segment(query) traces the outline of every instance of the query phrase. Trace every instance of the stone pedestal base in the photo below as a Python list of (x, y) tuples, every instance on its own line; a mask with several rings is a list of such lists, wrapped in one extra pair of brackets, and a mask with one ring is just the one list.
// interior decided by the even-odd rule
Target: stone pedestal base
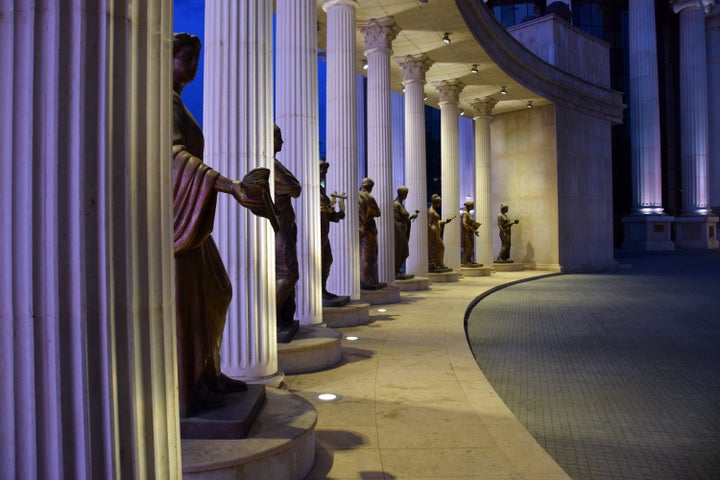
[(226, 405), (204, 411), (195, 416), (184, 418), (180, 420), (181, 439), (240, 439), (246, 437), (257, 417), (266, 397), (266, 386), (250, 384), (247, 391), (224, 394)]
[(430, 283), (440, 283), (455, 282), (459, 281), (459, 271), (450, 271), (449, 272), (439, 273), (429, 273), (428, 276)]
[(370, 319), (369, 314), (369, 308), (370, 304), (366, 302), (352, 302), (340, 307), (331, 307), (323, 308), (323, 323), (328, 327), (335, 328), (348, 327), (362, 325), (369, 323)]
[(633, 215), (621, 218), (624, 228), (624, 239), (621, 246), (623, 250), (655, 251), (674, 250), (675, 246), (671, 239), (671, 225), (676, 217), (663, 215)]
[(492, 271), (492, 267), (485, 267), (481, 265), (476, 266), (462, 266), (460, 272), (463, 276), (490, 276)]
[(507, 262), (509, 263), (494, 263), (494, 271), (498, 272), (522, 271), (524, 268), (522, 263)]
[(297, 333), (299, 328), (299, 321), (294, 320), (292, 324), (286, 327), (277, 330), (277, 343), (287, 343), (291, 342), (294, 337)]
[(388, 286), (378, 290), (361, 290), (361, 301), (369, 303), (371, 305), (378, 305), (398, 303), (401, 301), (400, 290), (397, 286)]
[(303, 325), (290, 343), (284, 344), (278, 344), (278, 369), (282, 371), (287, 375), (312, 372), (326, 369), (336, 365), (342, 360), (341, 333), (333, 329), (320, 326), (307, 326)]
[(719, 245), (717, 237), (717, 226), (719, 217), (698, 215), (699, 216), (679, 216), (675, 217), (676, 233), (675, 244), (677, 248), (700, 249), (718, 249)]
[(427, 290), (429, 287), (429, 279), (426, 277), (414, 277), (410, 279), (400, 280), (396, 280), (395, 286), (399, 288), (401, 292)]
[(317, 412), (311, 403), (300, 396), (274, 389), (268, 389), (266, 400), (250, 433), (244, 440), (181, 440), (183, 480), (194, 480), (211, 478), (215, 480), (233, 480), (241, 478), (249, 478), (285, 480), (298, 480), (306, 477), (313, 468), (315, 457), (315, 428), (317, 421)]

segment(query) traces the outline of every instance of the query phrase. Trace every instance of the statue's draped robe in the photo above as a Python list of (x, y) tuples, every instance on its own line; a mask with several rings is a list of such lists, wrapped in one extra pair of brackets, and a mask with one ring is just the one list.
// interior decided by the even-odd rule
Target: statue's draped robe
[(445, 268), (444, 261), (444, 246), (443, 239), (444, 225), (435, 209), (431, 206), (428, 211), (428, 236), (429, 266), (430, 270), (437, 268)]
[(401, 274), (400, 270), (402, 265), (409, 256), (409, 243), (411, 224), (410, 215), (409, 213), (399, 198), (395, 198), (393, 205), (394, 213), (395, 247), (395, 274)]
[(193, 412), (197, 384), (203, 379), (210, 390), (217, 390), (216, 381), (220, 372), (219, 353), (226, 316), (232, 295), (232, 287), (217, 248), (211, 236), (214, 219), (217, 195), (214, 186), (219, 174), (202, 162), (204, 138), (200, 127), (184, 105), (178, 94), (173, 91), (173, 176), (174, 240), (175, 265), (177, 345), (180, 404), (180, 414), (182, 418)]
[(374, 219), (381, 215), (378, 205), (372, 195), (368, 192), (364, 190), (360, 190), (359, 196), (360, 238), (360, 275), (361, 287), (364, 285), (373, 286), (378, 284), (378, 244), (376, 223)]
[(276, 285), (277, 327), (281, 329), (291, 327), (296, 309), (295, 288), (299, 277), (297, 253), (297, 234), (296, 215), (290, 199), (300, 197), (302, 188), (300, 183), (294, 175), (280, 162), (276, 159), (274, 163), (274, 179), (275, 201), (276, 210), (280, 225), (275, 237), (276, 259)]
[(468, 264), (473, 262), (474, 244), (475, 231), (482, 225), (476, 221), (468, 211), (462, 213), (462, 241), (461, 245), (462, 249), (462, 264)]
[(346, 216), (344, 211), (336, 211), (332, 205), (332, 199), (327, 196), (325, 187), (321, 184), (320, 191), (320, 195), (321, 213), (320, 217), (321, 237), (322, 280), (323, 293), (327, 293), (327, 282), (333, 261), (332, 250), (329, 238), (330, 222), (337, 223)]

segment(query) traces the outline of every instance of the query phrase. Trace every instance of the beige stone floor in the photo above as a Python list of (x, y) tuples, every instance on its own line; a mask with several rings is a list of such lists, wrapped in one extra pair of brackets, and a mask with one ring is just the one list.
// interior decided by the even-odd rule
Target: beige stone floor
[[(459, 282), (431, 284), (429, 291), (402, 292), (402, 303), (371, 307), (371, 324), (339, 329), (345, 337), (358, 336), (358, 341), (343, 340), (343, 362), (330, 370), (285, 377), (285, 384), (289, 390), (311, 401), (318, 411), (315, 466), (308, 479), (444, 479), (507, 480), (512, 479), (557, 480), (570, 478), (565, 473), (515, 418), (495, 392), (475, 362), (465, 337), (463, 322), (465, 311), (474, 298), (495, 286), (548, 272), (525, 271), (521, 272), (498, 272), (489, 277), (461, 277)], [(330, 391), (343, 396), (339, 401), (321, 402), (315, 395)]]

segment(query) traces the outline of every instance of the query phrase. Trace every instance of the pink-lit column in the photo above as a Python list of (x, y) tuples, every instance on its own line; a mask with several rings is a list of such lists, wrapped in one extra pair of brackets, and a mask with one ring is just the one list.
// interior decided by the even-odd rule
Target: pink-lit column
[(365, 36), (366, 49), (365, 53), (368, 64), (367, 77), (368, 81), (367, 94), (367, 117), (372, 120), (367, 125), (368, 151), (368, 175), (375, 183), (372, 194), (378, 204), (381, 214), (376, 220), (378, 232), (378, 280), (393, 286), (395, 282), (394, 247), (394, 225), (393, 204), (394, 194), (392, 168), (392, 136), (391, 131), (392, 123), (390, 93), (390, 56), (392, 52), (391, 45), (399, 30), (391, 17), (372, 19), (361, 26), (361, 31)]
[(655, 14), (655, 0), (637, 0), (629, 3), (629, 72), (630, 76), (629, 101), (632, 114), (630, 118), (633, 202), (633, 209), (631, 215), (621, 218), (624, 228), (623, 248), (638, 250), (671, 250), (675, 247), (671, 240), (671, 224), (675, 217), (663, 215), (661, 182), (662, 178), (659, 98)]
[(393, 176), (393, 183), (395, 192), (398, 187), (405, 184), (405, 144), (404, 146), (405, 138), (404, 105), (405, 99), (404, 95), (393, 91), (391, 94), (391, 104), (392, 126), (391, 130), (392, 140)]
[(681, 214), (676, 217), (676, 243), (679, 247), (718, 248), (717, 234), (716, 229), (718, 217), (710, 216), (709, 200), (708, 123), (708, 96), (705, 21), (705, 13), (714, 7), (714, 0), (680, 0), (673, 3), (673, 10), (679, 14), (680, 46), (679, 87), (684, 96), (680, 106), (681, 140), (681, 162), (682, 196)]
[(460, 245), (461, 226), (459, 220), (460, 213), (459, 178), (459, 163), (458, 154), (459, 134), (458, 127), (459, 107), (459, 94), (465, 86), (459, 79), (435, 83), (434, 85), (440, 95), (439, 103), (441, 112), (441, 176), (442, 218), (445, 219), (452, 216), (458, 216), (454, 220), (445, 225), (443, 238), (445, 249), (444, 263), (454, 271), (459, 271), (461, 266)]
[(409, 256), (406, 262), (406, 273), (418, 276), (427, 276), (428, 272), (427, 210), (426, 163), (426, 156), (424, 94), (425, 75), (433, 62), (426, 55), (414, 57), (409, 56), (395, 58), (396, 62), (400, 65), (403, 71), (403, 84), (405, 88), (405, 183), (409, 190), (405, 205), (411, 215), (416, 210), (422, 212), (412, 224), (409, 242)]
[(41, 7), (33, 2), (0, 2), (0, 60), (4, 67), (0, 73), (0, 194), (3, 210), (0, 216), (0, 400), (4, 412), (0, 420), (0, 464), (3, 478), (180, 478), (180, 462), (172, 235), (171, 126), (172, 1), (142, 2), (116, 1), (111, 9), (103, 2), (83, 2), (83, 8), (70, 8), (64, 0), (46, 0)]
[[(229, 178), (239, 179), (254, 167), (273, 168), (272, 67), (272, 4), (261, 0), (248, 2), (206, 2), (205, 18), (204, 119), (206, 162)], [(221, 350), (221, 368), (228, 375), (250, 381), (271, 382), (278, 373), (276, 332), (274, 232), (269, 222), (237, 204), (228, 194), (218, 198), (214, 235), (233, 286), (233, 296), (228, 315)]]
[[(358, 203), (358, 155), (356, 88), (355, 67), (355, 13), (357, 6), (357, 0), (326, 0), (322, 6), (327, 15), (327, 82), (326, 112), (327, 124), (326, 141), (327, 161), (331, 164), (327, 177), (327, 184), (339, 192), (346, 192), (348, 197), (346, 203), (351, 208)], [(348, 214), (344, 220), (331, 228), (330, 237), (333, 247), (334, 262), (328, 281), (328, 289), (336, 294), (350, 296), (352, 300), (360, 300), (359, 245), (359, 220), (356, 215)]]
[(488, 267), (493, 265), (493, 242), (492, 235), (494, 222), (493, 220), (491, 174), (491, 139), (490, 130), (492, 119), (492, 111), (497, 103), (496, 99), (490, 97), (475, 99), (472, 104), (474, 110), (475, 156), (475, 184), (474, 189), (475, 219), (482, 224), (478, 231), (478, 236), (475, 242), (475, 248), (476, 262)]
[[(720, 85), (720, 7), (715, 7), (706, 18), (708, 85)], [(710, 135), (709, 142), (710, 186), (710, 204), (715, 214), (720, 213), (720, 135)], [(720, 88), (710, 88), (708, 92), (709, 96), (708, 102), (709, 108), (709, 132), (720, 132)]]
[(302, 184), (302, 194), (294, 203), (298, 233), (297, 250), (299, 269), (299, 279), (296, 285), (296, 318), (304, 325), (322, 323), (320, 217), (319, 130), (317, 60), (317, 8), (315, 0), (277, 0), (276, 5), (276, 115), (275, 122), (281, 127), (284, 143), (278, 158), (296, 177)]

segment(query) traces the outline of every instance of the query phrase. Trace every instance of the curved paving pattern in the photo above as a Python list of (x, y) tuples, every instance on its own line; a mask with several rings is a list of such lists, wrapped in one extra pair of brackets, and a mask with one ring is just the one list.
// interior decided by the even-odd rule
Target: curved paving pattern
[(698, 252), (664, 252), (641, 254), (618, 253), (619, 270), (606, 272), (552, 276), (512, 285), (486, 296), (471, 309), (466, 319), (468, 339), (478, 364), (507, 406), (573, 479), (720, 479), (720, 251)]

